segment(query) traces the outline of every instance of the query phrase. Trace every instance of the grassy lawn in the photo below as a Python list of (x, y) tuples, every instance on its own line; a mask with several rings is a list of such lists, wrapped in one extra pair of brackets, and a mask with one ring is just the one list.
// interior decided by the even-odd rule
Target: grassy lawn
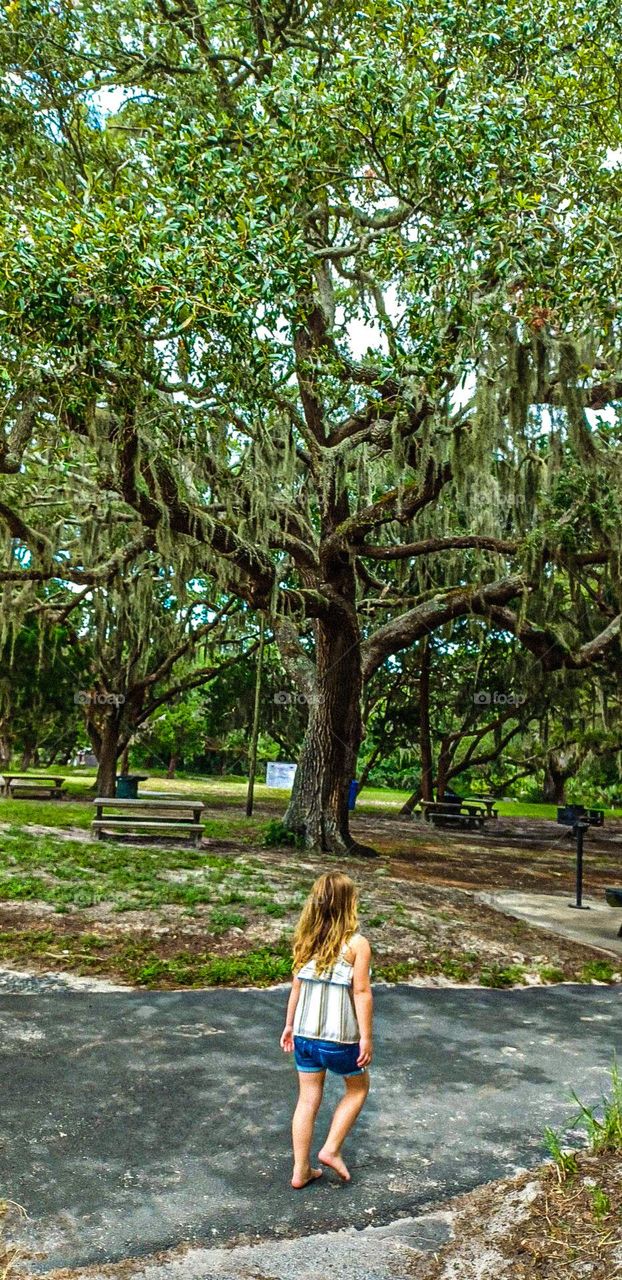
[[(66, 797), (60, 801), (30, 800), (26, 799), (8, 800), (0, 799), (0, 822), (18, 821), (21, 825), (30, 824), (50, 825), (64, 829), (71, 827), (87, 829), (91, 821), (95, 779), (95, 770), (76, 771), (62, 766), (53, 771), (66, 778)], [(208, 808), (228, 810), (238, 808), (243, 811), (246, 795), (247, 783), (245, 778), (184, 775), (169, 780), (163, 772), (151, 772), (146, 783), (140, 784), (139, 795), (152, 789), (173, 795), (196, 797), (202, 799)], [(367, 787), (357, 802), (356, 812), (362, 815), (386, 814), (397, 815), (410, 794), (407, 790)], [(557, 809), (555, 805), (499, 800), (497, 806), (500, 817), (529, 818), (556, 821)], [(262, 782), (256, 782), (255, 801), (259, 812), (282, 814), (287, 804), (289, 793), (285, 790), (269, 788)], [(622, 809), (606, 809), (606, 817), (622, 817)]]
[[(155, 987), (269, 983), (288, 980), (292, 932), (302, 903), (316, 874), (334, 864), (351, 873), (361, 888), (362, 925), (373, 943), (375, 976), (392, 982), (412, 978), (503, 987), (528, 982), (617, 980), (615, 963), (587, 948), (547, 936), (478, 904), (470, 891), (491, 885), (529, 887), (543, 891), (563, 888), (570, 874), (570, 854), (559, 838), (543, 841), (542, 850), (512, 848), (490, 840), (465, 844), (411, 822), (394, 822), (406, 793), (369, 789), (356, 813), (352, 827), (377, 846), (382, 856), (375, 863), (348, 862), (295, 849), (263, 847), (267, 822), (283, 813), (288, 794), (257, 785), (257, 811), (250, 821), (243, 814), (245, 780), (185, 777), (174, 780), (153, 776), (146, 788), (202, 798), (206, 805), (204, 848), (89, 840), (88, 829), (92, 817), (93, 773), (68, 773), (69, 798), (60, 801), (0, 800), (0, 962), (15, 966), (65, 970)], [(588, 865), (593, 892), (611, 880), (611, 855), (591, 851)], [(514, 806), (518, 817), (531, 808), (539, 818), (545, 806)]]
[(334, 863), (354, 876), (361, 890), (361, 924), (373, 943), (375, 978), (394, 982), (413, 978), (504, 987), (531, 982), (619, 980), (615, 962), (564, 939), (549, 937), (476, 902), (470, 893), (413, 879), (408, 865), (381, 860), (365, 865), (294, 850), (262, 848), (262, 821), (232, 820), (225, 814), (211, 824), (223, 839), (217, 850), (101, 842), (32, 833), (11, 826), (3, 835), (0, 853), (0, 963), (25, 968), (64, 970), (151, 987), (268, 984), (289, 979), (292, 934), (303, 900), (317, 874)]
[[(172, 848), (150, 845), (122, 845), (107, 841), (79, 842), (48, 836), (36, 836), (11, 827), (4, 837), (0, 854), (0, 901), (36, 901), (49, 904), (61, 911), (70, 907), (90, 907), (106, 901), (118, 912), (147, 907), (151, 909), (175, 904), (191, 910), (199, 904), (209, 904), (219, 908), (233, 904), (249, 903), (272, 914), (280, 910), (274, 898), (275, 886), (266, 879), (260, 864), (243, 856), (225, 857), (187, 847)], [(278, 879), (286, 884), (290, 878), (285, 869)], [(230, 834), (235, 825), (227, 821), (226, 828)], [(245, 826), (243, 834), (250, 834)]]

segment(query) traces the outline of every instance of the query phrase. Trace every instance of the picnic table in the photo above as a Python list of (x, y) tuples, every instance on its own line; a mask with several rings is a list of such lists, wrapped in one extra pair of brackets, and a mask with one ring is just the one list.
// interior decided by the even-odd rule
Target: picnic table
[(464, 828), (482, 827), (487, 819), (486, 807), (480, 802), (447, 799), (440, 801), (433, 801), (421, 800), (414, 812), (421, 815), (422, 819), (431, 823), (436, 826), (456, 826)]
[(191, 799), (163, 799), (156, 795), (145, 795), (136, 799), (97, 797), (93, 802), (96, 809), (96, 816), (91, 825), (91, 829), (97, 839), (104, 839), (106, 835), (149, 834), (169, 832), (190, 837), (196, 848), (200, 848), (202, 837), (201, 815), (205, 807), (203, 801)]
[(61, 799), (65, 781), (63, 777), (52, 775), (37, 775), (4, 773), (0, 780), (1, 794), (6, 798), (16, 798), (21, 797)]
[(470, 796), (465, 798), (465, 803), (474, 803), (485, 806), (487, 818), (498, 818), (498, 811), (496, 807), (496, 797), (485, 795), (479, 795), (477, 796)]

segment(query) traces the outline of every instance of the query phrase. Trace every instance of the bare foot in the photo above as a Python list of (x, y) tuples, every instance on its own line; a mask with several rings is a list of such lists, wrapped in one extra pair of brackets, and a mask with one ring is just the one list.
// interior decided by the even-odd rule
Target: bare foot
[(352, 1179), (343, 1159), (339, 1154), (332, 1153), (323, 1148), (318, 1154), (318, 1158), (321, 1163), (333, 1169), (344, 1182), (348, 1182)]
[(308, 1177), (306, 1174), (298, 1175), (295, 1171), (291, 1181), (291, 1184), (294, 1189), (302, 1189), (322, 1176), (323, 1172), (321, 1169), (315, 1169), (309, 1168)]

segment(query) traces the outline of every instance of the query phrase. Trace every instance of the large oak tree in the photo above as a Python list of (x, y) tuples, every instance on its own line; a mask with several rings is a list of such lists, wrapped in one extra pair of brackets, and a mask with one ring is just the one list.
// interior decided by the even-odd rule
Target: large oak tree
[[(73, 439), (88, 440), (102, 484), (123, 501), (169, 563), (188, 544), (223, 588), (271, 616), (288, 670), (309, 701), (309, 721), (286, 821), (312, 844), (337, 851), (352, 847), (345, 802), (362, 735), (361, 695), (364, 682), (392, 656), (451, 621), (473, 613), (518, 636), (546, 669), (591, 664), (618, 643), (620, 623), (620, 343), (615, 301), (620, 272), (619, 170), (606, 157), (620, 144), (617, 73), (620, 35), (606, 0), (464, 5), (368, 1), (355, 5), (168, 0), (59, 8), (13, 0), (6, 13), (2, 52), (7, 74), (3, 112), (11, 146), (6, 161), (4, 327), (6, 406), (0, 464), (10, 476), (43, 450), (70, 457)], [(19, 504), (7, 499), (0, 513), (10, 536), (8, 574), (61, 572), (50, 531), (25, 522)], [(585, 412), (608, 406), (612, 414), (598, 423)], [(31, 549), (16, 567), (15, 544)]]

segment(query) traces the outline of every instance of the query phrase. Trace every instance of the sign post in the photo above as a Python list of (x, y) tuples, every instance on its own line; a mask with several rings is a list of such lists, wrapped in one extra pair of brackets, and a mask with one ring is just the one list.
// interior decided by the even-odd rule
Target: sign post
[(261, 688), (265, 632), (265, 620), (263, 612), (260, 617), (259, 643), (256, 670), (253, 719), (249, 749), (249, 773), (245, 812), (247, 817), (252, 816), (254, 803), (254, 791), (257, 761), (257, 752), (259, 732), (260, 716)]
[(296, 764), (289, 762), (268, 762), (266, 773), (266, 784), (268, 787), (288, 790), (292, 790), (296, 768)]

